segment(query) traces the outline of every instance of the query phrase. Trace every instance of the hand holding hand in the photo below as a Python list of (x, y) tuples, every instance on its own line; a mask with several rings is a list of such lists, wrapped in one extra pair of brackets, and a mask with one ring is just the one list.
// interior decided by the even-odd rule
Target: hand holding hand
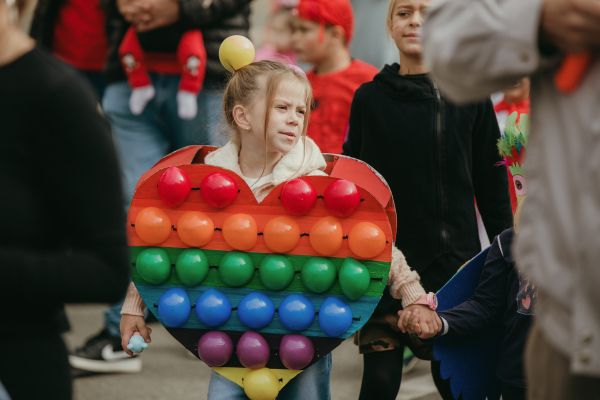
[(436, 312), (423, 305), (412, 304), (408, 306), (403, 310), (399, 311), (398, 316), (399, 314), (398, 328), (403, 332), (417, 334), (419, 338), (424, 339), (430, 338), (438, 334), (442, 328), (442, 323), (440, 318)]
[(131, 357), (135, 354), (130, 350), (126, 348), (132, 335), (137, 332), (143, 337), (146, 343), (151, 343), (151, 334), (152, 330), (149, 326), (148, 328), (143, 317), (134, 315), (123, 314), (121, 317), (120, 328), (122, 342), (121, 340), (122, 349), (128, 353)]

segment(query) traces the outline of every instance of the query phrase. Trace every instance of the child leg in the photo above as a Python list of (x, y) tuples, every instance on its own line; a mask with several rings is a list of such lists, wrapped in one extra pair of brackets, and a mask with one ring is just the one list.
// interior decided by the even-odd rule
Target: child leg
[(204, 45), (202, 33), (198, 30), (192, 30), (184, 33), (181, 38), (177, 50), (177, 57), (181, 70), (181, 77), (177, 96), (178, 108), (178, 113), (181, 119), (193, 119), (197, 113), (197, 96), (202, 88), (206, 70), (206, 51)]
[(385, 351), (379, 351), (363, 354), (363, 375), (359, 400), (388, 400), (395, 400), (400, 387), (402, 376), (404, 346), (400, 346), (391, 350)]
[(132, 89), (129, 104), (132, 114), (137, 115), (141, 114), (147, 104), (155, 96), (155, 91), (152, 86), (149, 74), (143, 62), (143, 57), (144, 53), (138, 40), (136, 30), (131, 26), (126, 33), (119, 47), (119, 56), (121, 61), (129, 83)]

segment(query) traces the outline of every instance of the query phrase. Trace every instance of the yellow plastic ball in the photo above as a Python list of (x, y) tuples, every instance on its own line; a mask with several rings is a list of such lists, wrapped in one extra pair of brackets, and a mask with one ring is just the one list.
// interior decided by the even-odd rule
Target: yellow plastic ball
[(279, 381), (270, 369), (266, 368), (262, 368), (260, 369), (252, 370), (245, 375), (243, 383), (243, 387), (246, 394), (250, 400), (275, 400), (279, 393), (281, 387)]
[(251, 41), (246, 37), (239, 35), (232, 35), (225, 39), (221, 44), (219, 50), (219, 58), (221, 63), (228, 71), (233, 72), (253, 62), (255, 55), (255, 49)]

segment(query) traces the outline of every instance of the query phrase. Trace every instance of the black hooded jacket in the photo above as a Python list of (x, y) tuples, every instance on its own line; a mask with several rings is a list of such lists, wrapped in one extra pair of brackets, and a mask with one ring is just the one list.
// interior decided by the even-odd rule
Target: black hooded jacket
[(474, 201), (475, 197), (488, 234), (491, 238), (513, 225), (505, 167), (497, 165), (501, 160), (496, 145), (500, 133), (491, 101), (457, 107), (441, 97), (433, 81), (426, 75), (398, 75), (399, 65), (386, 65), (373, 81), (362, 85), (356, 92), (352, 104), (348, 137), (344, 147), (344, 154), (363, 160), (371, 165), (384, 176), (391, 188), (396, 206), (398, 224), (397, 245), (404, 253), (410, 266), (422, 274), (440, 257), (448, 254), (466, 261), (480, 250)]

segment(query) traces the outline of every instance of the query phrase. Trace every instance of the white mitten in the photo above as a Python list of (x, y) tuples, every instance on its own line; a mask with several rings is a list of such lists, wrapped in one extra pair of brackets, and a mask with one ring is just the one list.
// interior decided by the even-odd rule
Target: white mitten
[(132, 89), (132, 92), (129, 100), (129, 104), (131, 112), (135, 115), (140, 115), (143, 111), (147, 104), (154, 98), (155, 94), (155, 88), (151, 85), (141, 87)]
[(181, 90), (177, 92), (177, 97), (178, 113), (179, 117), (183, 119), (192, 119), (196, 117), (197, 113), (197, 94), (190, 92)]

